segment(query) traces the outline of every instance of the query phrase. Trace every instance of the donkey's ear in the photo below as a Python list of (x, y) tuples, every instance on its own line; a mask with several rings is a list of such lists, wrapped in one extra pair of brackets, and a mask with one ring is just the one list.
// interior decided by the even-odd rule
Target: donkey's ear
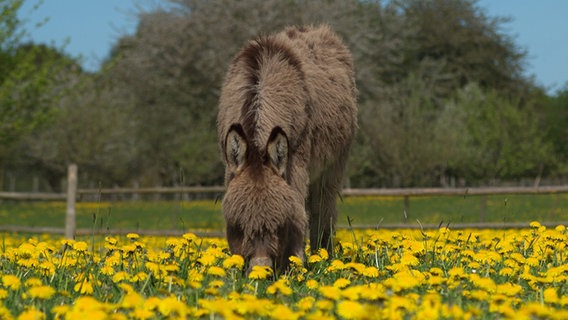
[(226, 138), (225, 143), (225, 155), (227, 163), (232, 172), (237, 171), (241, 169), (244, 165), (246, 158), (247, 145), (242, 130), (239, 126), (233, 126), (229, 131)]
[(287, 137), (281, 128), (277, 127), (271, 133), (267, 147), (267, 152), (269, 156), (271, 166), (280, 176), (285, 177), (287, 167), (288, 163), (288, 141)]

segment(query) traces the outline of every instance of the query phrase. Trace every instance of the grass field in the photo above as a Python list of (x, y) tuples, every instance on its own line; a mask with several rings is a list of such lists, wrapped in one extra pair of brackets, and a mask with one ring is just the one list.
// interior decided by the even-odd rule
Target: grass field
[[(223, 230), (223, 220), (220, 201), (141, 201), (133, 202), (123, 201), (121, 202), (77, 202), (77, 228), (94, 228), (98, 230), (115, 229), (141, 230), (146, 229), (171, 230), (206, 229)], [(405, 216), (404, 202), (402, 197), (346, 197), (338, 202), (340, 214), (338, 220), (339, 225), (348, 225), (348, 215), (354, 225), (364, 225), (377, 226), (396, 223), (418, 224), (417, 220), (424, 224), (470, 223), (480, 221), (480, 214), (482, 207), (482, 198), (478, 196), (429, 196), (410, 198), (408, 211)], [(542, 195), (499, 195), (486, 197), (483, 222), (491, 222), (568, 221), (568, 194), (544, 194)], [(0, 203), (0, 225), (63, 227), (65, 219), (65, 202), (37, 202), (35, 203)]]

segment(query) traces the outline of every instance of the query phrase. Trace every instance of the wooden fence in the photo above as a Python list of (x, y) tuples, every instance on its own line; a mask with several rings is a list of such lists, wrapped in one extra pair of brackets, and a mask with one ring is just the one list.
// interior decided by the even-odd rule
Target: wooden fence
[[(77, 230), (75, 223), (75, 202), (84, 196), (119, 195), (164, 194), (175, 194), (179, 195), (190, 194), (222, 194), (226, 188), (222, 186), (165, 187), (145, 188), (121, 188), (77, 189), (77, 165), (70, 165), (68, 169), (67, 188), (67, 193), (32, 193), (10, 192), (0, 192), (0, 200), (31, 201), (67, 201), (65, 229), (59, 228), (47, 228), (11, 227), (7, 229), (0, 226), (0, 231), (64, 233), (67, 238), (73, 238), (74, 235), (93, 231)], [(481, 201), (480, 212), (480, 223), (457, 225), (453, 226), (457, 228), (472, 227), (472, 228), (491, 227), (495, 228), (504, 227), (515, 228), (525, 226), (525, 224), (502, 224), (497, 225), (484, 223), (486, 204), (486, 196), (490, 195), (509, 194), (549, 194), (568, 193), (568, 186), (539, 186), (535, 187), (493, 187), (471, 188), (416, 188), (394, 189), (346, 189), (342, 190), (342, 196), (394, 196), (403, 198), (405, 215), (410, 212), (410, 197), (433, 196), (479, 196)], [(172, 232), (164, 231), (150, 230), (146, 232), (138, 232), (152, 235), (158, 233), (167, 235)], [(408, 228), (408, 225), (388, 225), (380, 228)], [(133, 231), (127, 230), (116, 230), (117, 233), (127, 233)], [(357, 228), (367, 228), (370, 226), (353, 226)], [(426, 225), (425, 228), (433, 228), (435, 225)]]

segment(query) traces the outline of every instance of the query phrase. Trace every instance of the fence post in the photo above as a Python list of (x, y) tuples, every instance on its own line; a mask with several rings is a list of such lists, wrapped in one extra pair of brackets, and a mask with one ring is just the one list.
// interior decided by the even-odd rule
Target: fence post
[(75, 208), (77, 189), (77, 173), (78, 169), (76, 164), (71, 164), (68, 166), (67, 189), (67, 204), (66, 213), (65, 236), (66, 239), (75, 239), (76, 221), (76, 215)]

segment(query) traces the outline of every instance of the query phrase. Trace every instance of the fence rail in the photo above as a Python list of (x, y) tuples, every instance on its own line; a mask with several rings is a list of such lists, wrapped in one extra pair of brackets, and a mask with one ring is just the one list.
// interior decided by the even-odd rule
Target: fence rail
[[(545, 194), (568, 193), (568, 186), (543, 186), (539, 187), (490, 187), (468, 188), (429, 188), (377, 189), (369, 189), (349, 188), (342, 191), (342, 196), (387, 196), (414, 197), (440, 195), (440, 196), (473, 195), (526, 194)], [(82, 195), (111, 194), (117, 195), (134, 194), (188, 194), (223, 193), (226, 189), (222, 186), (193, 186), (191, 187), (165, 187), (143, 188), (115, 188), (93, 189), (78, 189), (76, 193), (79, 200)], [(64, 201), (68, 198), (66, 193), (40, 193), (18, 192), (0, 192), (0, 200), (41, 201)]]
[(401, 196), (403, 197), (418, 196), (447, 195), (447, 196), (456, 195), (487, 195), (510, 194), (543, 194), (568, 193), (568, 186), (542, 186), (540, 187), (490, 187), (468, 188), (418, 188), (396, 189), (344, 189), (342, 194), (346, 196)]

